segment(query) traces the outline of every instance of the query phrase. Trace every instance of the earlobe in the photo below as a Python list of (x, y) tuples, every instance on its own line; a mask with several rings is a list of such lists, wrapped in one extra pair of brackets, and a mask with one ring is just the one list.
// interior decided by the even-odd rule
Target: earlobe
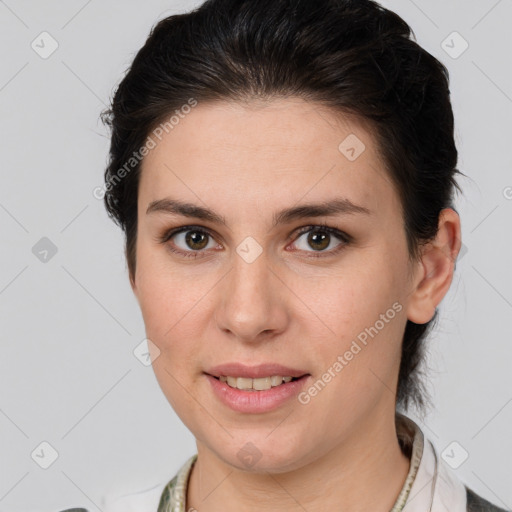
[(418, 324), (424, 324), (431, 320), (435, 312), (435, 307), (433, 305), (427, 292), (428, 273), (422, 259), (421, 261), (416, 263), (417, 267), (416, 277), (407, 307), (407, 318), (411, 321)]
[(455, 262), (461, 247), (460, 219), (457, 213), (451, 208), (441, 210), (438, 231), (435, 239), (423, 247), (421, 260), (417, 264), (417, 270), (410, 299), (407, 308), (407, 318), (416, 324), (424, 324), (431, 320), (435, 313), (436, 308), (448, 291), (452, 281), (455, 267)]

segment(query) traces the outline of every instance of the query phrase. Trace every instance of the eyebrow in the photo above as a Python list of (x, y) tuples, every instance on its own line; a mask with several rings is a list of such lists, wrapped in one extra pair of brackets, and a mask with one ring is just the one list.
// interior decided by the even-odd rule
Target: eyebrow
[[(295, 220), (312, 217), (359, 214), (372, 215), (372, 213), (368, 208), (355, 204), (346, 198), (337, 198), (320, 203), (309, 203), (284, 209), (278, 212), (273, 215), (273, 227), (282, 224), (290, 223)], [(175, 199), (171, 198), (164, 198), (150, 203), (145, 214), (155, 213), (159, 212), (179, 215), (187, 217), (196, 218), (227, 226), (226, 218), (207, 208)]]

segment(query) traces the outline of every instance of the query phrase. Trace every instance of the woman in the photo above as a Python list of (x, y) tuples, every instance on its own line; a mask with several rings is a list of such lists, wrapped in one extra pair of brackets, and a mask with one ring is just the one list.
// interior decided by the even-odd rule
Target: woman
[(105, 174), (105, 205), (110, 215), (124, 229), (130, 281), (143, 315), (154, 372), (169, 403), (196, 438), (197, 451), (173, 478), (146, 492), (126, 497), (109, 509), (128, 511), (330, 510), (413, 511), (500, 511), (459, 481), (418, 426), (398, 410), (425, 406), (427, 399), (420, 375), (425, 339), (437, 316), (437, 308), (450, 286), (460, 245), (460, 219), (453, 206), (457, 153), (453, 138), (454, 123), (446, 68), (411, 39), (411, 29), (401, 18), (370, 0), (258, 0), (209, 0), (192, 12), (160, 20), (124, 77), (104, 118), (112, 130), (110, 161)]

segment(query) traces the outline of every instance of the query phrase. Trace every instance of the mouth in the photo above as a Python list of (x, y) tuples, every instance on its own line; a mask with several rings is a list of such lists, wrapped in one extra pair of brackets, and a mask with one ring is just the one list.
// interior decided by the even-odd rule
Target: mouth
[(258, 378), (236, 377), (222, 375), (218, 376), (207, 374), (221, 382), (222, 382), (233, 388), (244, 391), (251, 391), (255, 392), (260, 391), (264, 391), (287, 384), (287, 383), (296, 381), (308, 376), (310, 374), (305, 374), (299, 377), (285, 376), (276, 375)]
[(263, 414), (277, 409), (294, 399), (307, 385), (311, 375), (291, 376), (285, 377), (277, 375), (253, 378), (245, 377), (233, 377), (222, 375), (215, 376), (205, 373), (211, 387), (210, 389), (220, 402), (236, 412), (246, 414)]

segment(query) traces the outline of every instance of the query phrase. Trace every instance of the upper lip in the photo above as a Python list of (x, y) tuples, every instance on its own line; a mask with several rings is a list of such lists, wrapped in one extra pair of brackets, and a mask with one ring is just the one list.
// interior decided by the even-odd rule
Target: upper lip
[(273, 363), (267, 363), (254, 366), (249, 366), (236, 362), (232, 362), (215, 366), (204, 372), (214, 377), (225, 376), (252, 378), (260, 378), (270, 376), (283, 376), (300, 377), (308, 374), (308, 372), (300, 369), (296, 369)]

